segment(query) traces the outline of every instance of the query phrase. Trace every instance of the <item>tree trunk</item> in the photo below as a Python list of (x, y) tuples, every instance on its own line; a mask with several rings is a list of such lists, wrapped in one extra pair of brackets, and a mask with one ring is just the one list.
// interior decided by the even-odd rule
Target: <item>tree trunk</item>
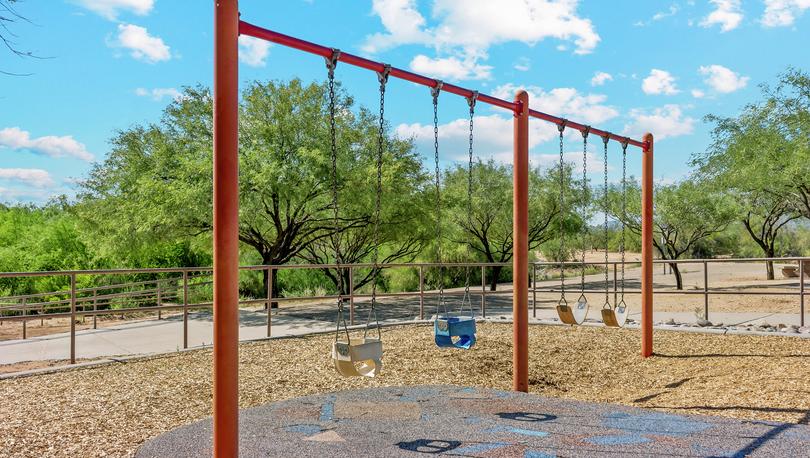
[(497, 283), (500, 276), (500, 274), (503, 268), (502, 266), (495, 266), (493, 267), (492, 268), (492, 277), (490, 283), (490, 291), (494, 291), (493, 292), (497, 290)]
[[(773, 261), (766, 261), (767, 280), (775, 280), (774, 265)], [(774, 258), (775, 249), (771, 247), (766, 252), (766, 257), (770, 258)]]
[(676, 289), (679, 290), (683, 290), (683, 281), (682, 274), (679, 269), (679, 265), (676, 263), (669, 263), (671, 272), (675, 275), (676, 281)]

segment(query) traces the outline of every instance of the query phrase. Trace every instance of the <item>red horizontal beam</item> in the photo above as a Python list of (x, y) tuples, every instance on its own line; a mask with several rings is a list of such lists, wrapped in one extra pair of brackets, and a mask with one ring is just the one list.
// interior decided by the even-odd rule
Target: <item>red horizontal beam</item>
[[(327, 58), (332, 56), (332, 48), (324, 46), (286, 35), (254, 25), (244, 21), (239, 22), (239, 33), (245, 35), (261, 39), (281, 45)], [(626, 142), (631, 145), (643, 148), (644, 142), (631, 139), (548, 114), (535, 110), (529, 110), (529, 116), (560, 125), (564, 120), (566, 127), (582, 132), (589, 128), (589, 133), (603, 137), (607, 135), (610, 139), (620, 142)], [(386, 68), (384, 64), (341, 51), (338, 61), (351, 65), (381, 73)], [(391, 66), (389, 76), (394, 77), (429, 87), (435, 87), (438, 80)], [(519, 104), (484, 94), (477, 95), (477, 101), (507, 109), (514, 113), (520, 110)], [(467, 98), (471, 97), (475, 91), (444, 82), (440, 90)]]

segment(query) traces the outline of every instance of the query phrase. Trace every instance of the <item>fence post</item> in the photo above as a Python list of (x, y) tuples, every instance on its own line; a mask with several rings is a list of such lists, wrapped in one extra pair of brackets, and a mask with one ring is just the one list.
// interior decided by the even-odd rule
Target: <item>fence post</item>
[(419, 269), (419, 319), (424, 321), (424, 266), (420, 264)]
[(804, 299), (805, 283), (805, 272), (804, 267), (805, 261), (800, 259), (799, 264), (800, 286), (800, 326), (805, 326), (805, 303)]
[[(354, 295), (354, 283), (353, 266), (349, 266), (349, 294), (350, 316), (350, 324), (353, 325), (355, 324), (355, 320)], [(342, 275), (342, 272), (339, 273)]]
[(618, 304), (618, 293), (617, 272), (617, 265), (615, 262), (613, 265), (613, 280), (614, 304)]
[(267, 308), (266, 337), (271, 337), (271, 329), (272, 321), (271, 314), (272, 306), (273, 284), (272, 286), (273, 271), (272, 267), (268, 267), (266, 274), (267, 278), (266, 299), (267, 299), (266, 306)]
[[(27, 320), (23, 319), (22, 324), (22, 338), (24, 341), (27, 337)], [(23, 317), (25, 317), (27, 312), (26, 305), (26, 298), (22, 298), (22, 307)]]
[(188, 348), (188, 270), (184, 270), (183, 273), (183, 348), (186, 349)]
[(537, 303), (536, 294), (536, 274), (537, 266), (533, 262), (532, 267), (532, 300), (533, 318), (536, 318), (536, 301)]
[(161, 320), (162, 316), (162, 310), (159, 308), (162, 306), (161, 287), (160, 280), (157, 280), (156, 284), (157, 296), (157, 300), (156, 298), (158, 310), (158, 320)]
[(708, 264), (706, 260), (703, 261), (704, 287), (704, 319), (709, 321), (709, 305), (708, 282)]
[(486, 275), (485, 270), (486, 268), (483, 264), (481, 267), (481, 284), (482, 288), (481, 301), (481, 309), (482, 317), (486, 319)]
[(70, 276), (70, 360), (71, 364), (75, 364), (76, 360), (75, 351), (75, 342), (76, 332), (75, 328), (76, 314), (76, 274), (72, 273)]
[[(96, 312), (97, 310), (97, 288), (93, 288), (93, 311)], [(97, 316), (94, 312), (93, 319), (93, 330), (97, 329)]]

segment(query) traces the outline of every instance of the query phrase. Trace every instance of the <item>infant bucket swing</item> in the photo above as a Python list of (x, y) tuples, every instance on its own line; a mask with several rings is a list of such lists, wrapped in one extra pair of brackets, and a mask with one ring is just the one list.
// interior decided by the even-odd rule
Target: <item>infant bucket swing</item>
[[(438, 140), (438, 97), (442, 87), (442, 81), (437, 81), (431, 89), (434, 118), (434, 148), (435, 170), (436, 205), (437, 255), (439, 268), (437, 313), (434, 323), (434, 340), (436, 345), (441, 348), (469, 349), (476, 343), (476, 324), (470, 296), (470, 267), (466, 268), (465, 289), (458, 314), (449, 313), (444, 296), (443, 283), (441, 214), (440, 174)], [(467, 100), (469, 107), (469, 148), (467, 201), (467, 221), (471, 228), (472, 216), (473, 116), (478, 92), (474, 92)], [(469, 315), (464, 315), (465, 302), (469, 307)]]
[[(333, 49), (332, 54), (326, 61), (328, 72), (329, 112), (331, 148), (332, 202), (334, 212), (334, 228), (335, 234), (333, 240), (337, 270), (338, 288), (338, 298), (337, 303), (338, 313), (335, 338), (332, 348), (332, 358), (335, 369), (340, 375), (348, 377), (360, 376), (371, 377), (378, 375), (382, 367), (382, 359), (383, 351), (380, 325), (376, 312), (376, 292), (377, 276), (379, 271), (378, 257), (382, 159), (384, 147), (384, 95), (390, 67), (386, 66), (378, 76), (380, 84), (380, 114), (376, 162), (377, 170), (373, 251), (372, 292), (371, 303), (362, 338), (351, 338), (344, 312), (343, 283), (343, 270), (340, 246), (340, 238), (339, 213), (336, 128), (335, 109), (336, 100), (334, 77), (334, 71), (340, 54), (339, 50)], [(377, 337), (369, 337), (368, 332), (373, 325), (377, 331)], [(345, 334), (345, 339), (341, 332), (341, 323)]]

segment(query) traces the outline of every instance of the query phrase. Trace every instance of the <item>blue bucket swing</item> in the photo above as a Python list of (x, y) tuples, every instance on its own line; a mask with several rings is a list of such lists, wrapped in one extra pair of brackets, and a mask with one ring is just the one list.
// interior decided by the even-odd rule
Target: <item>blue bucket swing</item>
[[(462, 301), (460, 313), (455, 316), (447, 312), (443, 294), (440, 293), (439, 302), (439, 307), (444, 307), (444, 314), (437, 314), (437, 318), (434, 322), (434, 339), (437, 346), (441, 348), (455, 348), (467, 350), (476, 344), (476, 324), (470, 298), (469, 286), (466, 287), (464, 297)], [(465, 302), (469, 305), (469, 310), (470, 314), (468, 316), (462, 315)]]
[[(438, 140), (438, 98), (442, 85), (442, 81), (436, 81), (436, 85), (431, 90), (433, 98), (434, 120), (434, 137), (436, 176), (436, 187), (437, 239), (439, 266), (439, 294), (436, 318), (434, 322), (434, 342), (440, 348), (452, 348), (468, 350), (476, 344), (476, 324), (471, 302), (470, 287), (470, 268), (466, 267), (466, 280), (464, 293), (458, 314), (453, 314), (448, 312), (443, 289), (443, 266), (441, 262), (441, 209)], [(472, 226), (472, 175), (473, 153), (473, 126), (474, 108), (478, 93), (474, 91), (468, 99), (470, 122), (468, 180), (468, 206), (467, 211), (468, 227)], [(464, 314), (465, 302), (469, 307), (469, 315)]]

